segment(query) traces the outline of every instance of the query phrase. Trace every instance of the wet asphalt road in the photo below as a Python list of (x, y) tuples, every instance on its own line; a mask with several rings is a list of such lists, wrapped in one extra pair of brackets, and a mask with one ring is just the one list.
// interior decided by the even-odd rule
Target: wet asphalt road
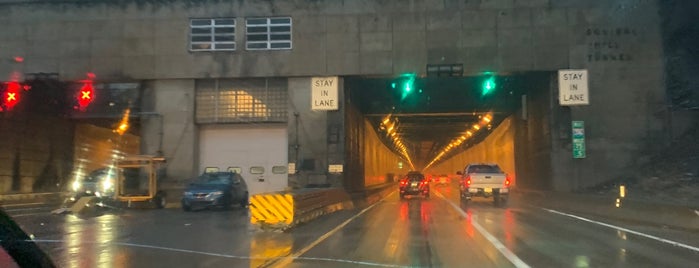
[(433, 187), (431, 199), (413, 198), (401, 201), (395, 193), (372, 207), (339, 212), (298, 227), (289, 233), (259, 232), (250, 226), (247, 209), (239, 208), (223, 211), (206, 211), (186, 212), (176, 209), (131, 209), (106, 212), (100, 215), (52, 215), (48, 212), (56, 206), (42, 204), (12, 205), (4, 208), (38, 243), (52, 258), (59, 267), (385, 267), (683, 267), (698, 267), (699, 260), (699, 233), (593, 219), (690, 245), (690, 249), (548, 211), (536, 206), (524, 204), (513, 198), (506, 208), (496, 208), (486, 199), (477, 199), (468, 204), (459, 204), (457, 187)]

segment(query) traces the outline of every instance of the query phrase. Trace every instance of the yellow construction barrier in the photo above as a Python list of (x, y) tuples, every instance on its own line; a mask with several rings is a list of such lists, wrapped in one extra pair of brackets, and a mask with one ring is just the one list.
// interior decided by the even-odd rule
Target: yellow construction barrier
[(250, 207), (251, 223), (263, 229), (278, 229), (285, 230), (297, 224), (310, 221), (322, 215), (346, 208), (351, 207), (352, 203), (349, 196), (344, 190), (337, 188), (331, 188), (329, 189), (306, 189), (287, 192), (281, 192), (265, 193), (253, 195), (250, 199)]
[(292, 195), (287, 193), (265, 193), (261, 194), (253, 195), (250, 200), (251, 223), (260, 225), (264, 225), (272, 227), (279, 226), (287, 226), (293, 224), (294, 208), (294, 201)]

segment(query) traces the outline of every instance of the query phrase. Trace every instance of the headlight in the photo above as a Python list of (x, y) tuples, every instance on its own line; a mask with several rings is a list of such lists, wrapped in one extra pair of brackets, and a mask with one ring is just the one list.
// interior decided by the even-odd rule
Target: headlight
[(79, 181), (74, 181), (72, 184), (72, 190), (76, 192), (81, 188), (81, 185)]
[(218, 196), (223, 195), (223, 191), (214, 191), (216, 192), (212, 192), (208, 195), (211, 196)]
[(105, 191), (110, 190), (113, 188), (114, 184), (112, 180), (113, 179), (106, 179), (102, 181), (102, 186)]

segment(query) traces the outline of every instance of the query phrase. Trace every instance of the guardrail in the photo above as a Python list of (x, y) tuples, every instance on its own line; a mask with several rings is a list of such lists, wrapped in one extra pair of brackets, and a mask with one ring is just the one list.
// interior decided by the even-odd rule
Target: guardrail
[(328, 189), (305, 189), (287, 192), (275, 192), (258, 194), (251, 196), (250, 201), (251, 223), (263, 229), (286, 230), (298, 224), (310, 221), (325, 214), (334, 212), (338, 210), (351, 208), (353, 205), (349, 196), (343, 189), (335, 188)]

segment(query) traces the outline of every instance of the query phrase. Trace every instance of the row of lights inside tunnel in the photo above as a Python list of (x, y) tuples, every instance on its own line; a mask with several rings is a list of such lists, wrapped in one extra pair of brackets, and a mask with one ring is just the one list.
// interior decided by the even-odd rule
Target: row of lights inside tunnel
[(415, 168), (411, 158), (408, 152), (405, 144), (397, 133), (398, 124), (397, 120), (391, 121), (391, 113), (382, 120), (380, 128), (386, 130), (386, 135), (390, 138), (393, 143), (394, 147), (398, 150), (405, 161), (407, 161), (412, 170), (416, 169)]
[(492, 127), (491, 123), (492, 119), (492, 113), (487, 113), (487, 114), (479, 116), (479, 121), (468, 128), (464, 133), (464, 134), (454, 139), (448, 144), (425, 166), (423, 170), (425, 170), (444, 158), (449, 152), (458, 147), (464, 144), (464, 142), (472, 137), (479, 131), (480, 131), (486, 127), (489, 131)]

